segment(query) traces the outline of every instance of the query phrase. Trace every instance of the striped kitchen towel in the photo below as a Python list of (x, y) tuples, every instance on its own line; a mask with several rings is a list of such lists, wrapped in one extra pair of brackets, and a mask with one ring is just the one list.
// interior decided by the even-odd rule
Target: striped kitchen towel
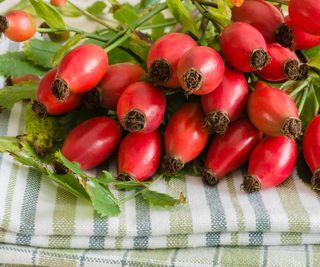
[[(242, 171), (237, 171), (219, 183), (217, 187), (209, 187), (203, 184), (200, 178), (191, 176), (173, 180), (168, 184), (163, 181), (154, 185), (154, 189), (176, 196), (182, 191), (187, 198), (187, 203), (170, 209), (151, 208), (143, 199), (139, 198), (126, 203), (121, 208), (122, 212), (117, 218), (99, 218), (88, 203), (83, 202), (46, 179), (33, 169), (29, 169), (14, 162), (8, 154), (0, 154), (0, 263), (16, 263), (20, 259), (20, 263), (46, 265), (50, 262), (57, 266), (77, 265), (84, 266), (92, 263), (129, 266), (147, 266), (150, 259), (158, 266), (197, 266), (260, 266), (253, 263), (257, 262), (262, 266), (303, 266), (298, 264), (302, 262), (320, 262), (319, 253), (320, 227), (320, 196), (298, 179), (296, 172), (284, 183), (276, 188), (248, 195), (240, 190), (242, 179)], [(0, 114), (0, 135), (15, 136), (24, 133), (24, 106), (20, 102), (10, 111), (6, 111)], [(19, 45), (1, 41), (0, 51), (19, 50)], [(289, 253), (291, 258), (285, 257), (286, 264), (275, 265), (271, 263), (282, 254)], [(248, 258), (252, 264), (240, 265)], [(126, 192), (117, 192), (121, 197), (125, 196)], [(59, 264), (60, 259), (68, 265)], [(218, 246), (235, 246), (231, 247), (216, 247)]]

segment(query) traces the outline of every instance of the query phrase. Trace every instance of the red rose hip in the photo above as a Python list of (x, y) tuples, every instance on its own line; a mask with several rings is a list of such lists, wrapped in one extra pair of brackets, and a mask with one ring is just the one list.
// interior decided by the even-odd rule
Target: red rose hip
[(257, 72), (259, 76), (268, 81), (275, 82), (279, 82), (288, 80), (297, 80), (300, 76), (300, 67), (299, 60), (295, 54), (295, 53), (286, 48), (285, 48), (278, 44), (274, 43), (275, 44), (267, 44), (268, 49), (268, 53), (271, 59), (269, 63), (263, 68)]
[(69, 161), (76, 162), (80, 164), (81, 169), (85, 170), (90, 169), (99, 165), (116, 149), (121, 137), (121, 128), (114, 120), (108, 117), (94, 117), (82, 123), (72, 130), (67, 137), (63, 145), (61, 152)]
[(313, 174), (313, 176), (311, 182), (312, 186), (314, 189), (319, 188), (320, 184), (320, 115), (314, 117), (310, 123), (308, 125), (305, 132), (303, 140), (303, 152), (304, 158)]
[(66, 5), (67, 1), (68, 0), (50, 0), (50, 4), (54, 5), (55, 6), (60, 7)]
[(209, 134), (207, 129), (203, 127), (204, 115), (201, 106), (195, 103), (189, 103), (184, 105), (175, 112), (170, 119), (169, 123), (167, 125), (164, 138), (165, 142), (165, 151), (166, 155), (162, 162), (162, 167), (165, 173), (173, 174), (183, 169), (185, 163), (189, 162), (197, 157), (204, 149), (207, 143)]
[(59, 100), (64, 101), (70, 93), (83, 93), (91, 90), (98, 84), (103, 77), (108, 67), (108, 57), (105, 51), (99, 46), (92, 44), (84, 44), (77, 47), (63, 57), (58, 67), (58, 70), (56, 78), (53, 83), (52, 88), (53, 93)]
[(32, 16), (25, 12), (21, 10), (13, 10), (8, 12), (5, 16), (0, 16), (0, 36), (2, 32), (3, 33), (11, 40), (17, 42), (22, 42), (27, 40), (31, 38), (35, 35), (36, 31), (36, 24)]
[(260, 0), (245, 0), (241, 6), (232, 8), (232, 21), (238, 21), (247, 23), (259, 30), (266, 40), (267, 43), (272, 43), (274, 40), (274, 36), (280, 24), (284, 23), (284, 19), (279, 9), (274, 6), (266, 1)]
[(267, 135), (273, 136), (284, 135), (290, 138), (297, 138), (301, 133), (301, 121), (298, 115), (298, 110), (292, 98), (282, 91), (273, 87), (262, 87), (255, 91), (249, 96), (248, 105), (248, 115), (252, 123), (261, 131)]
[(80, 105), (81, 101), (81, 96), (77, 94), (71, 94), (66, 98), (64, 102), (58, 101), (56, 97), (52, 93), (51, 87), (54, 80), (56, 76), (57, 70), (56, 68), (46, 73), (42, 79), (38, 87), (36, 95), (36, 99), (32, 105), (34, 111), (39, 115), (58, 115), (66, 113), (71, 111), (75, 109)]
[(214, 185), (227, 174), (241, 166), (249, 157), (252, 151), (261, 139), (261, 133), (246, 119), (238, 119), (238, 120), (230, 124), (230, 126), (224, 135), (215, 137), (212, 142), (206, 159), (204, 168), (201, 174), (205, 182), (210, 185)]
[(269, 57), (267, 51), (267, 46), (264, 38), (260, 32), (255, 28), (247, 23), (239, 22), (235, 22), (225, 28), (224, 29), (221, 35), (220, 42), (221, 49), (223, 54), (226, 58), (229, 64), (233, 67), (239, 71), (244, 72), (250, 72), (258, 70), (266, 66), (269, 61)]
[(293, 170), (296, 162), (298, 151), (296, 141), (283, 136), (278, 136), (276, 137), (267, 137), (258, 144), (251, 154), (249, 162), (248, 175), (244, 177), (242, 188), (245, 191), (249, 193), (276, 186), (280, 184), (289, 177)]
[(97, 87), (101, 101), (102, 106), (107, 109), (116, 110), (119, 97), (128, 86), (137, 81), (140, 80), (145, 73), (143, 69), (139, 65), (132, 63), (118, 63), (120, 64), (115, 64), (108, 67), (107, 71)]
[(148, 83), (144, 82), (136, 82), (127, 87), (120, 97), (118, 103), (117, 108), (117, 112), (118, 118), (123, 127), (127, 130), (131, 132), (150, 132), (155, 130), (159, 127), (164, 116), (166, 104), (165, 96), (162, 91), (158, 88)]
[(187, 51), (193, 47), (197, 46), (197, 43), (189, 36), (185, 34), (181, 33), (170, 33), (159, 38), (152, 46), (148, 54), (147, 61), (148, 74), (149, 78), (153, 83), (164, 86), (171, 87), (178, 87), (179, 83), (177, 75), (177, 66), (180, 59)]
[(224, 63), (220, 55), (213, 49), (209, 47), (203, 46), (198, 46), (192, 48), (187, 52), (183, 55), (179, 61), (177, 70), (178, 74), (179, 81), (181, 86), (186, 92), (188, 94), (204, 95), (209, 93), (216, 89), (222, 81), (225, 69)]
[(231, 122), (238, 118), (241, 114), (246, 105), (248, 97), (248, 84), (246, 79), (242, 73), (236, 71), (226, 67), (223, 80), (221, 84), (212, 92), (206, 95), (201, 96), (201, 102), (203, 109), (206, 114), (205, 125), (211, 133), (224, 134), (230, 122)]
[(143, 181), (153, 176), (157, 170), (159, 166), (162, 153), (162, 138), (158, 131), (154, 131), (147, 133), (129, 133), (121, 142), (118, 154), (118, 179), (126, 181), (132, 179), (139, 181)]
[(294, 24), (302, 30), (311, 34), (316, 35), (320, 35), (320, 8), (319, 1), (317, 0), (303, 0), (305, 1), (297, 0), (290, 0), (289, 6), (289, 15)]

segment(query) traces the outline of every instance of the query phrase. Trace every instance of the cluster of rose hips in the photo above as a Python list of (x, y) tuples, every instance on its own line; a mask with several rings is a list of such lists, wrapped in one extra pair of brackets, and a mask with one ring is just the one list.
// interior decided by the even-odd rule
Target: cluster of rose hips
[[(60, 115), (76, 109), (93, 89), (101, 107), (111, 110), (116, 110), (119, 122), (128, 133), (121, 141), (122, 129), (114, 119), (105, 116), (92, 118), (82, 123), (70, 132), (62, 146), (62, 154), (68, 159), (79, 163), (84, 170), (96, 167), (115, 151), (120, 143), (118, 154), (118, 178), (124, 180), (133, 179), (142, 181), (152, 177), (161, 165), (162, 171), (172, 175), (182, 170), (185, 164), (197, 158), (204, 150), (209, 140), (209, 133), (215, 134), (212, 139), (201, 175), (208, 184), (214, 185), (224, 176), (242, 165), (249, 159), (248, 174), (244, 177), (243, 188), (247, 193), (278, 185), (292, 173), (297, 157), (298, 151), (295, 139), (302, 134), (301, 123), (295, 103), (285, 92), (261, 82), (254, 83), (255, 90), (250, 94), (247, 80), (242, 72), (254, 72), (266, 81), (280, 82), (305, 78), (308, 70), (291, 49), (309, 48), (320, 44), (320, 8), (316, 0), (308, 0), (310, 6), (304, 7), (299, 0), (291, 0), (289, 7), (289, 17), (285, 19), (277, 8), (262, 0), (246, 0), (242, 6), (233, 8), (233, 23), (223, 29), (220, 38), (221, 52), (229, 66), (226, 66), (220, 54), (212, 48), (198, 45), (190, 36), (182, 33), (170, 33), (160, 38), (152, 45), (147, 58), (147, 75), (138, 64), (122, 63), (108, 66), (108, 56), (101, 46), (90, 44), (80, 45), (64, 56), (59, 65), (50, 71), (42, 78), (37, 91), (37, 99), (33, 104), (33, 109), (39, 114)], [(307, 129), (304, 141), (304, 151), (306, 160), (314, 174), (313, 182), (318, 184), (320, 161), (320, 138), (317, 132), (320, 125), (320, 118), (316, 116)], [(199, 95), (201, 101), (183, 104), (170, 118), (164, 133), (164, 152), (162, 137), (158, 129), (165, 116), (166, 106), (166, 98), (162, 87), (182, 89), (186, 95)], [(5, 18), (7, 22), (4, 33), (12, 40), (10, 12)], [(318, 16), (318, 20), (308, 16), (310, 10)], [(241, 116), (247, 106), (248, 118)]]

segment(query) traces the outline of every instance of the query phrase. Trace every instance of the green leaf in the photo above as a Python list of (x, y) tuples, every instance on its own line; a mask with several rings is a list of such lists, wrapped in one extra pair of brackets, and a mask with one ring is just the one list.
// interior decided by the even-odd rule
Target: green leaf
[[(311, 85), (305, 102), (303, 106), (302, 110), (299, 116), (302, 122), (302, 126), (304, 130), (305, 128), (312, 119), (314, 117), (318, 114), (319, 108), (319, 103), (317, 97), (315, 93), (314, 87)], [(303, 89), (306, 90), (307, 88)]]
[(128, 190), (126, 191), (135, 190), (139, 190), (147, 187), (147, 184), (144, 183), (131, 180), (129, 181), (122, 182), (120, 181), (116, 183), (115, 182), (115, 187), (120, 190)]
[(144, 199), (154, 206), (164, 207), (173, 206), (180, 203), (180, 201), (166, 194), (157, 192), (152, 190), (146, 189), (147, 190), (143, 190), (141, 194)]
[(45, 20), (45, 21), (49, 26), (50, 28), (57, 29), (62, 29), (66, 30), (67, 28), (61, 15), (57, 9), (51, 5), (50, 5), (46, 3), (41, 0), (29, 0), (30, 2), (33, 6), (38, 16)]
[(89, 7), (87, 9), (88, 12), (94, 15), (98, 15), (102, 13), (103, 12), (107, 5), (102, 1), (98, 1), (94, 3)]
[(14, 153), (18, 153), (20, 150), (20, 146), (19, 141), (16, 137), (0, 136), (0, 152), (2, 153), (7, 152)]
[(0, 74), (6, 76), (10, 76), (17, 77), (29, 74), (33, 74), (38, 76), (42, 76), (47, 70), (38, 66), (34, 66), (27, 58), (24, 52), (8, 52), (8, 53), (0, 55)]
[(140, 18), (136, 11), (134, 7), (128, 4), (124, 4), (114, 12), (113, 17), (116, 20), (122, 24), (131, 24)]
[(55, 153), (55, 156), (59, 162), (60, 162), (66, 167), (73, 173), (80, 176), (81, 177), (88, 177), (88, 176), (85, 172), (81, 170), (80, 165), (79, 163), (75, 162), (71, 162), (64, 157), (61, 152), (62, 151), (59, 151)]
[(52, 68), (52, 63), (54, 55), (56, 54), (59, 49), (61, 49), (62, 45), (54, 42), (35, 39), (33, 39), (26, 43), (24, 50), (27, 57), (30, 60), (35, 64), (41, 66), (45, 68)]
[(195, 23), (192, 17), (188, 11), (184, 6), (180, 0), (166, 0), (166, 2), (171, 13), (182, 26), (183, 26), (184, 30), (192, 32), (193, 34), (197, 34), (197, 30), (195, 24)]
[(97, 176), (96, 179), (100, 183), (105, 185), (109, 185), (108, 184), (116, 181), (115, 179), (110, 172), (106, 171), (102, 171), (102, 173)]
[(52, 61), (52, 65), (54, 66), (59, 63), (59, 62), (62, 58), (71, 48), (77, 44), (84, 38), (84, 34), (76, 34), (76, 35), (68, 40), (54, 55)]
[(125, 51), (119, 48), (116, 48), (114, 49), (108, 53), (109, 65), (110, 63), (110, 65), (119, 63), (126, 62), (138, 63), (136, 59)]
[(59, 7), (58, 8), (58, 9), (63, 16), (70, 17), (78, 17), (82, 16), (82, 12), (76, 8), (68, 2), (67, 3), (67, 4), (63, 6)]
[(315, 67), (320, 69), (320, 45), (313, 48), (306, 50), (304, 50), (304, 54), (307, 56), (308, 60), (308, 65)]
[[(156, 40), (164, 34), (164, 28), (154, 28), (153, 30), (152, 28), (151, 36), (152, 40)], [(165, 23), (166, 21), (163, 14), (161, 13), (159, 13), (152, 18), (152, 23), (153, 25)]]
[(223, 28), (231, 23), (231, 10), (227, 3), (224, 2), (226, 1), (220, 0), (217, 1), (218, 7), (219, 8), (210, 8), (208, 9), (211, 15), (214, 16), (215, 20), (219, 23), (217, 24), (221, 25)]
[(27, 83), (23, 83), (11, 86), (4, 87), (4, 88), (0, 90), (0, 109), (11, 109), (14, 105), (16, 103), (22, 100), (27, 99), (34, 99), (38, 83), (36, 82), (25, 82)]
[(108, 216), (109, 217), (118, 215), (120, 212), (120, 208), (114, 196), (109, 189), (104, 187), (98, 183), (90, 180), (87, 184), (86, 189), (91, 199), (94, 208), (97, 212), (99, 214), (104, 217), (104, 216)]

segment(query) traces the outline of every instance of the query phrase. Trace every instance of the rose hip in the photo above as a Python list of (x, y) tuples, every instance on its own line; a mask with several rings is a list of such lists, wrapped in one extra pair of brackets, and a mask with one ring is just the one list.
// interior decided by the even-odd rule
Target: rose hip
[(66, 98), (64, 102), (58, 101), (56, 97), (52, 93), (51, 86), (56, 76), (57, 70), (56, 68), (46, 73), (42, 79), (38, 87), (36, 95), (37, 100), (33, 101), (32, 107), (34, 111), (39, 115), (58, 115), (66, 113), (77, 108), (80, 104), (81, 100), (81, 96), (77, 94), (71, 94)]
[(105, 51), (100, 46), (92, 44), (84, 44), (77, 47), (64, 56), (58, 67), (57, 75), (52, 85), (52, 89), (53, 93), (59, 100), (64, 101), (70, 93), (77, 93), (77, 94), (86, 92), (94, 88), (100, 81), (103, 77), (108, 67), (108, 57)]
[(148, 74), (149, 78), (153, 83), (164, 86), (171, 87), (178, 87), (179, 83), (176, 71), (179, 59), (191, 48), (197, 46), (197, 43), (189, 36), (185, 34), (181, 33), (170, 33), (159, 38), (153, 45), (150, 50), (148, 54), (147, 61)]
[(165, 96), (162, 91), (158, 88), (148, 83), (144, 82), (136, 82), (127, 87), (120, 97), (117, 106), (117, 112), (118, 118), (123, 127), (127, 130), (131, 132), (150, 132), (155, 130), (159, 127), (164, 116), (166, 105), (166, 101)]
[(293, 23), (302, 30), (311, 34), (316, 35), (320, 35), (320, 8), (319, 1), (317, 0), (303, 0), (305, 1), (297, 0), (290, 0), (289, 7), (289, 15)]
[(157, 170), (159, 166), (162, 153), (162, 138), (158, 131), (154, 131), (147, 133), (129, 133), (121, 142), (118, 154), (118, 179), (126, 181), (132, 179), (139, 181), (143, 181), (153, 176)]
[(222, 52), (225, 57), (230, 65), (239, 71), (244, 72), (250, 72), (258, 70), (266, 66), (269, 61), (269, 57), (267, 51), (267, 46), (264, 38), (260, 32), (256, 28), (246, 23), (240, 22), (236, 22), (226, 27), (225, 27), (221, 35), (220, 42)]
[(282, 91), (276, 88), (272, 87), (265, 87), (259, 89), (255, 91), (249, 96), (248, 105), (248, 114), (251, 121), (259, 130), (268, 135), (273, 136), (284, 135), (290, 138), (297, 138), (301, 133), (301, 121), (298, 115), (298, 110), (292, 98)]
[(320, 115), (319, 115), (315, 117), (314, 117), (310, 123), (308, 125), (305, 132), (303, 140), (303, 154), (306, 161), (309, 167), (313, 174), (313, 176), (311, 182), (312, 186), (314, 189), (319, 188), (320, 184)]
[[(51, 41), (56, 42), (64, 42), (69, 39), (70, 33), (66, 31), (64, 32), (51, 32), (47, 33)], [(41, 23), (40, 28), (46, 29), (47, 28), (51, 28), (46, 24), (48, 23), (45, 22)], [(45, 35), (45, 33), (40, 34), (43, 35)]]
[(282, 46), (287, 47), (291, 49), (298, 50), (307, 49), (320, 45), (320, 36), (314, 35), (311, 34), (302, 30), (294, 24), (289, 16), (285, 17), (285, 23), (280, 25), (278, 32), (276, 36), (276, 41), (282, 45)]
[(84, 122), (79, 125), (70, 132), (65, 141), (62, 148), (62, 153), (69, 161), (76, 162), (80, 164), (81, 169), (86, 170), (97, 166), (103, 162), (116, 148), (121, 138), (121, 128), (114, 120), (108, 117), (95, 117)]
[(55, 6), (59, 7), (63, 6), (67, 4), (67, 0), (50, 0), (50, 4), (54, 5)]
[(206, 114), (205, 125), (211, 133), (224, 134), (228, 127), (229, 123), (233, 121), (238, 118), (241, 114), (246, 105), (248, 97), (248, 84), (246, 79), (243, 74), (234, 70), (230, 68), (226, 68), (223, 80), (221, 84), (212, 92), (208, 94), (201, 97), (201, 103), (204, 110)]
[(247, 0), (239, 7), (232, 7), (232, 21), (238, 21), (247, 23), (259, 30), (266, 40), (267, 43), (272, 43), (274, 40), (274, 36), (280, 24), (284, 23), (284, 19), (279, 9), (267, 2), (262, 0)]
[(220, 179), (227, 174), (241, 166), (249, 157), (252, 151), (261, 139), (261, 133), (246, 119), (241, 118), (230, 124), (230, 126), (227, 130), (224, 135), (215, 137), (212, 142), (206, 159), (204, 168), (201, 174), (205, 182), (211, 185), (217, 184)]
[(196, 158), (204, 149), (207, 143), (209, 134), (207, 129), (203, 127), (204, 115), (201, 106), (195, 103), (188, 103), (179, 108), (171, 117), (165, 131), (165, 149), (166, 155), (162, 162), (163, 171), (169, 174), (174, 174), (184, 168), (184, 164)]
[(145, 73), (143, 69), (139, 65), (132, 63), (118, 63), (120, 64), (115, 64), (108, 67), (107, 71), (97, 87), (101, 101), (102, 106), (107, 109), (116, 110), (119, 97), (128, 86), (137, 81), (140, 80)]
[(275, 44), (267, 44), (268, 49), (268, 53), (271, 59), (269, 63), (263, 68), (257, 72), (259, 76), (268, 81), (275, 82), (279, 82), (288, 80), (297, 80), (300, 76), (300, 67), (299, 60), (295, 53), (286, 48), (285, 48), (278, 44), (274, 43)]
[(296, 162), (298, 151), (296, 141), (283, 136), (278, 136), (276, 137), (267, 137), (256, 146), (251, 155), (249, 162), (248, 175), (244, 177), (244, 180), (242, 186), (243, 190), (249, 193), (276, 186), (286, 180), (293, 170)]
[(17, 42), (22, 42), (27, 40), (31, 38), (35, 35), (36, 31), (36, 25), (34, 20), (32, 16), (25, 12), (21, 10), (12, 10), (14, 11), (10, 11), (4, 16), (0, 16), (0, 36), (2, 32), (3, 33), (11, 40)]
[(187, 94), (205, 95), (215, 90), (222, 81), (225, 69), (224, 63), (220, 55), (213, 49), (209, 47), (203, 46), (198, 46), (192, 48), (187, 52), (183, 55), (179, 61), (177, 71), (180, 84)]

